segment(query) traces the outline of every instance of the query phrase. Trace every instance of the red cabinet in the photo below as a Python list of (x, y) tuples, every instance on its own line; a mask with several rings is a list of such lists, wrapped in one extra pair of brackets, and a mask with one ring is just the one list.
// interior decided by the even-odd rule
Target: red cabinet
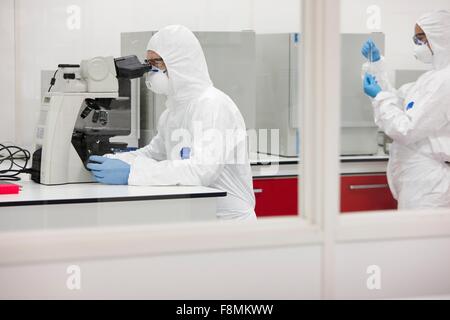
[[(397, 209), (397, 203), (390, 191), (388, 184), (386, 175), (366, 175), (342, 176), (341, 181), (341, 212), (345, 213), (371, 211), (386, 210), (393, 210)], [(295, 216), (299, 214), (298, 187), (298, 177), (289, 177), (287, 178), (255, 178), (253, 182), (254, 186), (256, 201), (256, 213), (258, 217), (291, 216)]]
[(362, 211), (393, 210), (397, 208), (397, 203), (392, 194), (389, 188), (386, 175), (361, 175), (357, 176), (343, 176), (341, 180), (341, 212), (346, 213)]
[(256, 200), (256, 208), (255, 210), (258, 217), (283, 216), (294, 216), (298, 215), (298, 178), (293, 177), (291, 178), (258, 179), (253, 180)]

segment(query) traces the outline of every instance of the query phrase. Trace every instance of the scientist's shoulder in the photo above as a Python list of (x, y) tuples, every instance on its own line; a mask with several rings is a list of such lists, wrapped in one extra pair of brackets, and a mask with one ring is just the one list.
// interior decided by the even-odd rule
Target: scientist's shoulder
[(241, 114), (238, 108), (234, 102), (227, 94), (220, 90), (214, 87), (211, 87), (205, 91), (199, 99), (198, 101), (199, 106), (203, 106), (211, 110), (215, 110), (223, 112), (237, 113)]

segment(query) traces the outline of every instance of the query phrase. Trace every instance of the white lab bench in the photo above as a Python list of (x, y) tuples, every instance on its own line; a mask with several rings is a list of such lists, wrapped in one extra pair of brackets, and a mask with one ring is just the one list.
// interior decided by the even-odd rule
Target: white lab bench
[[(24, 176), (24, 180), (17, 183), (23, 187), (19, 195), (0, 195), (0, 231), (70, 228), (124, 225), (155, 224), (160, 223), (204, 221), (216, 219), (217, 198), (226, 197), (226, 192), (204, 187), (183, 187), (179, 186), (161, 187), (110, 186), (92, 183), (88, 184), (76, 184), (57, 186), (44, 186), (26, 180), (28, 176)], [(263, 155), (250, 155), (254, 179), (293, 177), (300, 177), (299, 167), (300, 159)], [(389, 156), (356, 156), (356, 157), (341, 157), (341, 175), (385, 174)]]
[(45, 186), (29, 181), (16, 182), (23, 187), (19, 195), (0, 195), (0, 231), (8, 231), (108, 226), (149, 224), (175, 222), (187, 222), (216, 220), (217, 199), (226, 196), (226, 192), (204, 187), (183, 187), (179, 186), (165, 187), (110, 186), (93, 183), (52, 186)]

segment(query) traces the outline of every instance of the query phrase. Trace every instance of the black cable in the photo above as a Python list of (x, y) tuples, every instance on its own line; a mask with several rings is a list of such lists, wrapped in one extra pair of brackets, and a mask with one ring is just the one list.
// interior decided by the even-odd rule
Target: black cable
[(0, 144), (0, 168), (6, 162), (6, 169), (0, 170), (0, 181), (21, 181), (19, 175), (23, 173), (31, 173), (31, 169), (27, 169), (28, 163), (31, 159), (31, 155), (29, 151), (25, 149), (21, 148), (17, 146), (7, 146), (3, 144)]
[(54, 74), (51, 80), (49, 89), (48, 90), (49, 93), (50, 91), (54, 85), (56, 81), (56, 74), (58, 73), (59, 69), (57, 69)]

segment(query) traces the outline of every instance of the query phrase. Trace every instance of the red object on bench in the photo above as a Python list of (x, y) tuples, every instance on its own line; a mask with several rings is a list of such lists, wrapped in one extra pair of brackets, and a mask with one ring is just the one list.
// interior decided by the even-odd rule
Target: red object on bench
[(0, 182), (0, 195), (5, 194), (19, 194), (20, 188), (20, 186), (16, 184), (5, 182)]

